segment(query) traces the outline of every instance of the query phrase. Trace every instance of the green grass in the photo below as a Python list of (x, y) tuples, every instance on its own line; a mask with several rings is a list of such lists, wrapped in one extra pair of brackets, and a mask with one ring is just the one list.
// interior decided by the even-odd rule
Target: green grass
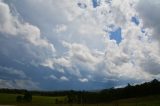
[(125, 99), (121, 100), (115, 101), (113, 102), (116, 103), (122, 104), (118, 106), (160, 106), (160, 95), (155, 95), (153, 96), (142, 97), (136, 98)]
[(6, 94), (0, 93), (0, 104), (8, 104), (6, 105), (10, 104), (8, 105), (12, 104), (16, 104), (16, 96), (18, 95), (12, 94)]
[(55, 103), (56, 99), (58, 99), (58, 101), (64, 101), (64, 100), (66, 97), (65, 96), (61, 97), (55, 97), (41, 96), (32, 96), (32, 102), (30, 103), (17, 103), (16, 100), (17, 95), (15, 94), (10, 94), (0, 93), (0, 105), (11, 105), (26, 106), (53, 106)]
[(39, 96), (33, 96), (32, 98), (32, 102), (30, 103), (17, 103), (16, 100), (16, 96), (18, 95), (14, 94), (6, 94), (0, 93), (0, 105), (8, 105), (25, 106), (160, 106), (160, 95), (150, 96), (138, 98), (124, 99), (111, 102), (113, 103), (107, 104), (87, 104), (83, 105), (79, 104), (72, 104), (74, 105), (68, 104), (55, 104), (55, 100), (58, 99), (60, 101), (65, 101), (63, 100), (67, 97), (62, 96), (64, 97), (55, 97)]
[[(53, 106), (55, 104), (55, 100), (58, 99), (60, 101), (64, 101), (64, 98), (66, 97), (54, 97), (40, 96), (33, 96), (32, 98), (32, 102), (30, 103), (28, 103), (28, 105), (39, 106), (46, 106), (46, 104), (49, 106)], [(18, 104), (21, 105), (23, 104)], [(26, 102), (26, 104), (27, 104), (27, 103)]]

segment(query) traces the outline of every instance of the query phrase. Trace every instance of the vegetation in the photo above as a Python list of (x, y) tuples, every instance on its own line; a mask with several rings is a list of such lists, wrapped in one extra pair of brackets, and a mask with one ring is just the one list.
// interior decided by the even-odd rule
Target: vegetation
[(144, 97), (132, 98), (128, 99), (124, 99), (113, 101), (110, 103), (88, 104), (66, 104), (64, 105), (64, 103), (60, 103), (56, 104), (56, 99), (60, 100), (61, 101), (65, 100), (65, 97), (55, 97), (39, 96), (33, 96), (32, 101), (33, 102), (27, 103), (18, 103), (14, 100), (16, 100), (16, 96), (18, 95), (14, 94), (5, 94), (1, 93), (0, 96), (0, 104), (9, 105), (24, 106), (160, 106), (160, 95), (148, 96)]
[(32, 94), (30, 92), (26, 91), (25, 90), (24, 96), (19, 95), (16, 97), (16, 101), (20, 103), (23, 102), (31, 102), (32, 100)]
[[(32, 102), (16, 102), (17, 94), (10, 94), (4, 93), (0, 93), (0, 105), (11, 105), (26, 106), (54, 106), (52, 105), (56, 104), (56, 99), (58, 100), (58, 104), (59, 103), (65, 104), (62, 102), (65, 101), (66, 96), (65, 98), (65, 96), (61, 97), (62, 96), (56, 97), (42, 96), (32, 96)], [(24, 96), (22, 95), (18, 95), (22, 97)]]
[(16, 104), (16, 97), (17, 95), (16, 94), (12, 94), (0, 93), (0, 104), (2, 105), (3, 103), (3, 105)]
[(129, 83), (127, 87), (114, 89), (115, 88), (101, 90), (101, 91), (94, 92), (88, 91), (72, 91), (74, 90), (69, 91), (49, 92), (35, 91), (31, 91), (12, 89), (0, 89), (0, 104), (12, 104), (21, 106), (25, 105), (36, 106), (49, 106), (53, 105), (58, 106), (63, 104), (73, 106), (76, 104), (76, 106), (79, 106), (88, 104), (87, 106), (90, 104), (93, 106), (98, 104), (98, 106), (102, 105), (109, 106), (135, 106), (142, 106), (146, 104), (148, 105), (146, 106), (160, 106), (160, 83), (159, 81), (155, 79), (155, 80), (138, 85), (132, 86)]

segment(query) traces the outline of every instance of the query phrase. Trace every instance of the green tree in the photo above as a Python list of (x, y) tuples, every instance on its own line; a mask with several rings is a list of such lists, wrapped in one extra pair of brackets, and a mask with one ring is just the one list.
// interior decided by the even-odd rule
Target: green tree
[(32, 101), (32, 97), (31, 92), (30, 94), (27, 90), (24, 94), (23, 100), (26, 102), (31, 102)]

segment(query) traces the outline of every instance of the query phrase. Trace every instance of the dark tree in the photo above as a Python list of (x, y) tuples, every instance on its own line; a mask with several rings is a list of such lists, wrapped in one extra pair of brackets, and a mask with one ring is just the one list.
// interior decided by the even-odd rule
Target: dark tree
[(23, 101), (23, 97), (21, 96), (17, 96), (16, 99), (17, 102), (22, 102)]
[(56, 105), (57, 104), (59, 103), (59, 102), (57, 98), (55, 100)]
[(23, 100), (26, 102), (31, 102), (32, 100), (32, 96), (30, 92), (26, 91), (24, 95)]

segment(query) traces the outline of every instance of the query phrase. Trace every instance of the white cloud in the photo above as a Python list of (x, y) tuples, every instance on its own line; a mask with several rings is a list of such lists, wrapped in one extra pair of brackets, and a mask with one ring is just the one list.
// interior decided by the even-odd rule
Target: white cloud
[(80, 44), (75, 43), (71, 44), (65, 42), (64, 44), (65, 46), (68, 45), (69, 53), (70, 56), (76, 60), (81, 62), (84, 63), (90, 63), (88, 64), (92, 63), (90, 64), (94, 63), (93, 64), (99, 61), (98, 60), (95, 55), (94, 57), (92, 53), (87, 46)]
[(12, 24), (16, 24), (16, 19), (15, 18), (11, 16), (11, 12), (10, 11), (9, 6), (1, 1), (0, 2), (0, 18), (1, 16), (0, 21), (0, 32), (7, 33), (13, 35), (14, 35), (18, 32), (16, 32), (17, 30), (15, 26)]
[(79, 81), (82, 82), (88, 82), (88, 79), (86, 78), (80, 78)]
[[(64, 46), (68, 49), (67, 54), (65, 55), (68, 59), (68, 61), (70, 61), (72, 65), (72, 69), (73, 69), (72, 73), (77, 73), (76, 76), (77, 74), (79, 78), (82, 76), (86, 76), (87, 78), (87, 75), (91, 75), (96, 76), (97, 70), (98, 70), (97, 68), (99, 64), (100, 64), (103, 59), (104, 54), (103, 53), (103, 52), (95, 50), (90, 50), (86, 45), (74, 43), (70, 44), (72, 43), (63, 42)], [(77, 69), (79, 70), (75, 71), (73, 70)]]
[[(158, 47), (156, 42), (150, 42), (150, 37), (149, 32), (143, 33), (141, 31), (143, 27), (142, 21), (139, 26), (136, 25), (131, 22), (131, 18), (134, 16), (138, 16), (138, 12), (135, 9), (138, 2), (137, 0), (124, 0), (122, 1), (112, 0), (111, 5), (104, 2), (102, 2), (100, 6), (95, 9), (88, 7), (82, 11), (72, 7), (68, 4), (73, 13), (67, 12), (68, 14), (72, 14), (72, 19), (69, 19), (72, 23), (67, 26), (66, 34), (64, 34), (65, 37), (71, 33), (70, 38), (72, 39), (63, 39), (67, 42), (63, 42), (64, 47), (68, 48), (68, 51), (61, 58), (57, 59), (53, 62), (52, 67), (54, 66), (54, 63), (58, 64), (69, 69), (76, 67), (80, 73), (80, 77), (86, 75), (82, 73), (90, 74), (93, 78), (97, 76), (109, 77), (113, 77), (113, 79), (121, 79), (126, 78), (134, 80), (147, 80), (153, 77), (142, 65), (146, 59), (145, 59), (147, 55), (159, 57), (159, 55), (157, 51)], [(118, 46), (115, 41), (109, 39), (108, 35), (109, 30), (104, 30), (108, 32), (104, 32), (103, 27), (108, 29), (110, 25), (114, 25), (114, 26), (122, 28), (122, 34), (123, 40)], [(96, 45), (104, 45), (105, 43), (105, 48), (102, 49), (102, 51), (97, 51), (101, 54), (96, 53), (97, 46), (91, 47), (89, 43), (93, 45), (92, 41), (96, 42)], [(76, 14), (74, 14), (74, 10), (78, 10)], [(100, 39), (105, 39), (105, 41), (101, 40), (100, 44), (99, 41)], [(80, 42), (82, 38), (83, 42)], [(107, 51), (104, 53), (105, 49)], [(157, 59), (153, 61), (158, 61)], [(87, 5), (91, 5), (86, 3)], [(103, 37), (105, 34), (105, 38)]]
[[(88, 82), (97, 80), (104, 81), (105, 78), (109, 79), (113, 79), (115, 81), (120, 81), (123, 79), (132, 80), (148, 80), (157, 77), (159, 73), (160, 59), (159, 47), (157, 41), (153, 40), (152, 37), (159, 39), (159, 20), (159, 16), (158, 12), (159, 8), (159, 1), (140, 0), (113, 0), (108, 3), (104, 1), (106, 0), (101, 0), (100, 6), (93, 8), (91, 0), (77, 0), (79, 1), (71, 0), (69, 3), (65, 0), (58, 1), (60, 0), (29, 0), (19, 1), (17, 0), (15, 4), (18, 10), (18, 3), (23, 4), (25, 8), (21, 11), (22, 17), (28, 16), (29, 18), (26, 17), (27, 22), (21, 22), (14, 16), (12, 14), (7, 4), (1, 2), (0, 9), (0, 16), (2, 17), (0, 20), (0, 32), (8, 34), (5, 35), (13, 35), (20, 38), (31, 45), (28, 47), (33, 57), (38, 57), (32, 59), (35, 60), (39, 57), (41, 61), (41, 65), (51, 68), (53, 72), (58, 71), (65, 76), (60, 77), (60, 80), (69, 81), (68, 77), (69, 78), (76, 77), (81, 82)], [(109, 32), (117, 28), (121, 28), (122, 32), (122, 40), (118, 46), (115, 40), (110, 40), (109, 36)], [(138, 26), (134, 24), (131, 20), (133, 16), (137, 16), (140, 20), (140, 24)], [(82, 3), (87, 7), (82, 9), (83, 8), (78, 7), (77, 3)], [(51, 75), (50, 78), (52, 79), (56, 79), (56, 76)], [(142, 33), (142, 29), (146, 31)], [(53, 42), (56, 42), (54, 47)], [(55, 57), (55, 52), (58, 53)]]
[[(53, 44), (48, 41), (48, 40), (44, 38), (46, 37), (42, 37), (40, 30), (38, 27), (31, 24), (27, 22), (21, 21), (15, 16), (11, 13), (11, 11), (9, 7), (6, 3), (2, 2), (0, 2), (0, 17), (3, 17), (0, 20), (0, 32), (1, 32), (3, 36), (11, 37), (14, 36), (15, 38), (19, 38), (22, 42), (24, 39), (23, 45), (31, 46), (28, 48), (36, 48), (35, 51), (41, 52), (45, 50), (46, 50), (46, 53), (48, 53), (52, 54), (51, 56), (52, 58), (54, 54), (55, 56), (55, 51), (56, 51)], [(45, 56), (45, 57), (40, 54), (39, 58), (40, 57), (46, 58), (49, 56)], [(44, 54), (46, 55), (48, 54)]]
[[(3, 33), (7, 33), (3, 35), (7, 35), (6, 34), (17, 36), (21, 36), (21, 37), (26, 39), (31, 43), (35, 45), (38, 45), (35, 40), (38, 39), (39, 39), (40, 42), (40, 32), (39, 28), (28, 23), (23, 23), (18, 20), (17, 17), (13, 16), (8, 5), (2, 2), (0, 2), (1, 6), (0, 4), (1, 18), (2, 16), (1, 21), (1, 32)], [(12, 30), (13, 29), (15, 30)]]
[(66, 58), (64, 57), (60, 58), (54, 60), (55, 63), (67, 68), (68, 68), (72, 67), (72, 65), (70, 61), (70, 60), (67, 59), (67, 56)]
[(61, 79), (59, 80), (65, 81), (69, 81), (69, 79), (67, 77), (63, 76), (59, 78)]
[(68, 49), (67, 53), (63, 56), (59, 58), (53, 59), (51, 59), (47, 61), (43, 64), (41, 65), (47, 66), (53, 69), (58, 69), (59, 71), (63, 70), (60, 68), (62, 68), (66, 71), (68, 70), (69, 73), (73, 75), (79, 76), (80, 77), (82, 73), (80, 69), (81, 68), (85, 69), (83, 70), (88, 70), (89, 72), (92, 71), (90, 72), (96, 71), (96, 65), (101, 62), (103, 53), (99, 51), (94, 50), (94, 52), (90, 50), (87, 46), (80, 44), (75, 43), (71, 44), (66, 42), (63, 42), (63, 45)]
[(52, 69), (54, 69), (54, 64), (52, 60), (50, 59), (48, 59), (46, 60), (40, 65), (51, 68)]
[(53, 44), (49, 43), (46, 39), (41, 38), (40, 29), (39, 28), (28, 23), (24, 23), (26, 24), (20, 24), (18, 31), (19, 36), (22, 36), (22, 38), (26, 39), (28, 42), (36, 46), (39, 46), (43, 48), (48, 48), (49, 49), (54, 53), (55, 52), (55, 48), (54, 48)]
[(67, 30), (67, 26), (63, 24), (61, 25), (56, 25), (56, 26), (53, 30), (57, 33), (65, 32)]

